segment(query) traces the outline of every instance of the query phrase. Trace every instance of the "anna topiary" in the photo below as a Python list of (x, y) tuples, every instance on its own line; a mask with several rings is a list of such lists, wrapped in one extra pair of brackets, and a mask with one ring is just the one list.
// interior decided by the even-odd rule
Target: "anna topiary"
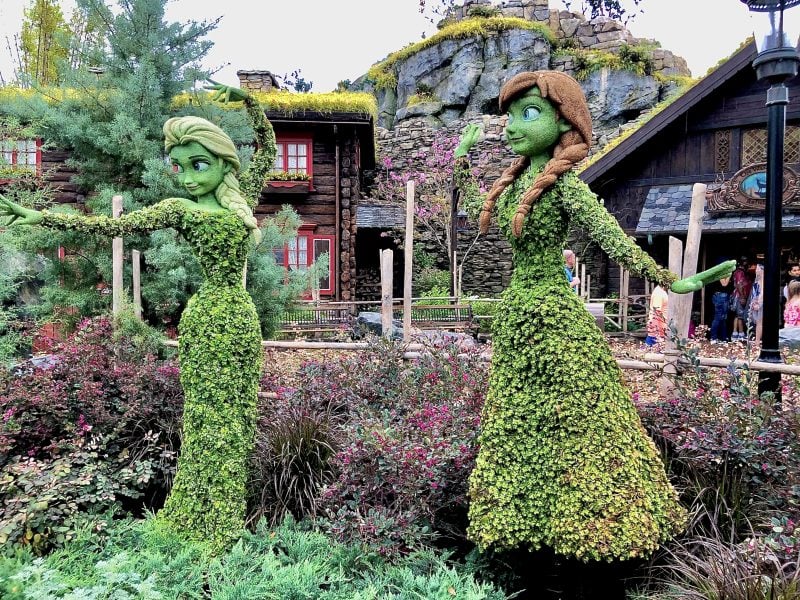
[[(481, 228), (485, 231), (496, 202), (499, 228), (509, 238), (514, 254), (514, 272), (494, 321), (490, 385), (482, 415), (478, 458), (470, 479), (469, 536), (482, 548), (508, 549), (550, 547), (558, 553), (583, 559), (625, 559), (647, 555), (684, 526), (687, 516), (670, 484), (656, 448), (643, 429), (620, 372), (600, 331), (565, 278), (562, 252), (571, 223), (584, 229), (613, 259), (635, 273), (669, 287), (677, 277), (651, 260), (623, 231), (571, 168), (587, 155), (591, 136), (591, 119), (583, 92), (575, 80), (563, 73), (542, 71), (514, 76), (500, 91), (500, 108), (508, 111), (507, 138), (514, 152), (521, 155), (490, 189), (481, 216)], [(480, 133), (476, 126), (468, 126), (457, 151), (461, 183), (468, 182), (466, 154)], [(689, 291), (721, 274), (714, 272), (675, 284), (675, 291)]]
[(179, 324), (180, 377), (185, 396), (182, 446), (173, 488), (158, 518), (189, 539), (208, 541), (215, 550), (221, 550), (238, 537), (244, 527), (246, 484), (257, 413), (257, 387), (263, 360), (259, 322), (253, 302), (242, 283), (243, 270), (250, 247), (261, 235), (249, 204), (261, 188), (275, 156), (274, 134), (259, 105), (242, 91), (215, 84), (214, 89), (227, 99), (244, 100), (260, 146), (240, 184), (236, 175), (241, 165), (232, 140), (216, 125), (198, 117), (181, 117), (168, 120), (164, 127), (166, 149), (178, 178), (192, 199), (170, 198), (117, 219), (60, 214), (26, 209), (0, 196), (0, 217), (9, 216), (9, 225), (37, 225), (117, 236), (169, 227), (179, 230), (196, 252), (205, 278), (197, 293), (190, 300)]

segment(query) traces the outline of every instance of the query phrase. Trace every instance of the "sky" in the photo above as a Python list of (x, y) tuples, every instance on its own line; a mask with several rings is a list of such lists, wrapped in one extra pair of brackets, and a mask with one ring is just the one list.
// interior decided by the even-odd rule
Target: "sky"
[[(288, 74), (299, 68), (305, 80), (313, 82), (313, 92), (329, 92), (343, 79), (354, 80), (390, 53), (435, 32), (436, 28), (418, 13), (419, 0), (224, 0), (169, 0), (166, 17), (168, 21), (207, 20), (222, 17), (220, 24), (208, 37), (215, 44), (203, 63), (205, 67), (217, 71), (214, 79), (230, 85), (238, 85), (236, 71), (241, 69), (268, 70), (277, 75)], [(753, 30), (746, 7), (740, 0), (640, 0), (644, 11), (627, 24), (634, 37), (655, 39), (666, 49), (686, 59), (693, 76), (702, 76), (721, 59), (729, 56)], [(7, 81), (13, 73), (6, 41), (20, 32), (24, 9), (34, 0), (0, 0), (0, 72)], [(74, 5), (74, 0), (61, 0), (61, 5), (67, 18)], [(550, 0), (550, 8), (564, 8), (563, 0)], [(572, 10), (579, 10), (581, 0), (572, 0)]]

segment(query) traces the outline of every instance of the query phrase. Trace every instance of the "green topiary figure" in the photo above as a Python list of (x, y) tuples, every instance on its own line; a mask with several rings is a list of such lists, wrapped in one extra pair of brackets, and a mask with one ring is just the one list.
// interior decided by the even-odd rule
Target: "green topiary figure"
[[(686, 525), (686, 514), (669, 482), (657, 450), (645, 431), (602, 333), (565, 279), (562, 253), (570, 223), (584, 228), (612, 259), (640, 275), (668, 287), (677, 277), (659, 266), (628, 237), (571, 168), (588, 154), (591, 137), (591, 119), (583, 92), (575, 80), (561, 72), (543, 71), (518, 74), (505, 84), (500, 93), (500, 109), (508, 112), (506, 135), (513, 152), (522, 155), (501, 176), (487, 195), (481, 215), (481, 230), (486, 231), (496, 201), (499, 227), (510, 240), (514, 254), (514, 271), (495, 320), (490, 385), (483, 412), (477, 462), (470, 479), (469, 535), (480, 547), (501, 549), (549, 547), (560, 554), (586, 560), (626, 559), (647, 555)], [(462, 183), (469, 179), (465, 155), (480, 135), (477, 126), (467, 126), (456, 154)], [(677, 283), (672, 289), (687, 292), (723, 275), (730, 265)]]
[(243, 285), (243, 271), (250, 246), (261, 235), (245, 194), (255, 198), (273, 161), (276, 149), (272, 128), (258, 104), (242, 91), (217, 84), (211, 87), (227, 100), (243, 100), (256, 132), (259, 147), (243, 180), (244, 191), (235, 177), (241, 166), (234, 144), (227, 134), (208, 120), (192, 116), (169, 119), (164, 125), (165, 147), (179, 180), (193, 199), (171, 198), (117, 219), (101, 216), (66, 215), (28, 209), (0, 197), (0, 216), (10, 216), (8, 225), (25, 224), (117, 236), (169, 227), (175, 228), (186, 238), (199, 258), (205, 279), (183, 313), (179, 325), (181, 382), (185, 395), (182, 447), (172, 491), (158, 518), (190, 539), (209, 541), (218, 551), (237, 538), (244, 526), (247, 474), (257, 414), (257, 388), (263, 361), (259, 323), (252, 300)]

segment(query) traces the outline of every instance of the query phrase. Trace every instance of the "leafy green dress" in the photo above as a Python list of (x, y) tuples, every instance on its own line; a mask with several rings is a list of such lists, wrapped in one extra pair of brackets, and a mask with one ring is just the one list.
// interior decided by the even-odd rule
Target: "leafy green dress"
[(209, 541), (216, 547), (223, 547), (239, 535), (244, 525), (248, 460), (252, 448), (256, 419), (258, 383), (263, 361), (259, 321), (253, 302), (242, 283), (243, 268), (252, 242), (249, 232), (240, 218), (230, 211), (211, 212), (195, 209), (178, 199), (167, 199), (155, 205), (115, 219), (43, 212), (43, 226), (120, 236), (168, 227), (177, 229), (193, 248), (204, 274), (204, 281), (183, 312), (179, 326), (180, 377), (185, 396), (182, 446), (172, 492), (158, 517), (189, 537)]
[(572, 171), (565, 173), (535, 204), (518, 239), (511, 234), (511, 221), (523, 191), (531, 184), (537, 173), (529, 168), (498, 199), (498, 224), (511, 243), (514, 255), (514, 269), (509, 288), (504, 292), (493, 332), (493, 354), (489, 389), (483, 413), (476, 466), (470, 478), (469, 536), (482, 548), (550, 547), (559, 554), (585, 559), (624, 559), (647, 555), (684, 526), (686, 516), (668, 479), (656, 448), (646, 433), (602, 333), (566, 280), (562, 255), (570, 222), (585, 229), (614, 260), (647, 279), (667, 283), (672, 277), (628, 238), (590, 190)]
[[(179, 231), (191, 246), (201, 265), (204, 280), (197, 292), (189, 301), (179, 323), (179, 344), (180, 378), (184, 393), (183, 436), (177, 471), (171, 492), (158, 518), (189, 539), (208, 541), (214, 550), (221, 551), (240, 536), (245, 521), (248, 462), (254, 441), (258, 385), (263, 364), (260, 325), (252, 299), (243, 286), (242, 273), (253, 240), (242, 219), (229, 210), (209, 211), (194, 207), (191, 201), (171, 198), (117, 218), (60, 214), (43, 211), (41, 225), (61, 229), (70, 229), (109, 236), (122, 236), (171, 227)], [(258, 146), (246, 171), (238, 174), (242, 195), (254, 202), (274, 161), (276, 148), (274, 132), (260, 105), (252, 97), (245, 97), (243, 104), (253, 128)]]

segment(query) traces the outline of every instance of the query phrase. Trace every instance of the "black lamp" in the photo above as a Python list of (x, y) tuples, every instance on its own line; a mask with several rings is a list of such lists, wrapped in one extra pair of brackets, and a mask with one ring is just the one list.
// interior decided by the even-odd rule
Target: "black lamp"
[[(764, 268), (764, 287), (762, 291), (763, 321), (760, 361), (776, 363), (782, 362), (779, 345), (780, 277), (780, 238), (782, 219), (782, 209), (785, 120), (785, 108), (789, 101), (785, 81), (797, 75), (800, 58), (797, 51), (798, 32), (796, 11), (789, 13), (788, 9), (800, 4), (800, 0), (740, 0), (747, 5), (754, 23), (754, 36), (759, 54), (752, 63), (759, 81), (766, 81), (769, 85), (766, 104), (768, 111), (765, 223), (766, 242)], [(780, 374), (761, 371), (759, 377), (759, 393), (772, 392), (779, 403), (781, 393)]]

